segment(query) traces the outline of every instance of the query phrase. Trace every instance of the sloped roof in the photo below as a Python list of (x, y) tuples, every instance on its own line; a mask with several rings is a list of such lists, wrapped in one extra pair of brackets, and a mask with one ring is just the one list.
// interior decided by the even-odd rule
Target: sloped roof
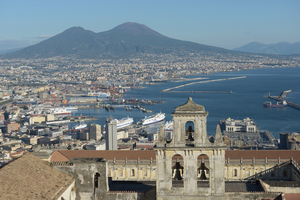
[(74, 181), (72, 177), (52, 167), (44, 161), (37, 157), (27, 153), (21, 157), (0, 169), (0, 199), (6, 199), (13, 200), (18, 199), (22, 200), (43, 199), (50, 199), (54, 197), (58, 198), (70, 185)]
[[(68, 161), (72, 158), (104, 158), (108, 160), (114, 160), (112, 159), (121, 160), (128, 159), (137, 160), (138, 158), (142, 160), (150, 160), (151, 158), (154, 160), (156, 159), (156, 155), (155, 150), (132, 150), (128, 151), (108, 150), (58, 150), (52, 153), (50, 162), (59, 161)], [(259, 159), (265, 159), (266, 157), (269, 159), (289, 159), (293, 158), (294, 160), (299, 161), (300, 159), (300, 150), (225, 150), (225, 159), (254, 159), (252, 158)]]
[(259, 159), (266, 159), (264, 158), (271, 159), (290, 159), (292, 158), (297, 161), (300, 160), (300, 151), (298, 150), (226, 150), (225, 153), (226, 160), (227, 158), (234, 159), (241, 159), (239, 158), (247, 159), (254, 159), (252, 158)]
[(127, 159), (132, 160), (136, 159), (137, 160), (138, 158), (142, 160), (149, 160), (152, 158), (154, 161), (156, 158), (156, 154), (154, 150), (138, 150), (130, 151), (110, 150), (58, 150), (54, 152), (53, 153), (51, 157), (50, 162), (59, 161), (68, 161), (72, 158), (104, 158), (108, 160), (113, 160), (114, 158), (118, 160), (123, 160), (127, 158)]
[(205, 113), (205, 108), (201, 105), (197, 104), (193, 102), (191, 97), (189, 97), (187, 102), (184, 104), (180, 106), (177, 106), (175, 109), (175, 110), (174, 114), (178, 114), (190, 112), (195, 113)]

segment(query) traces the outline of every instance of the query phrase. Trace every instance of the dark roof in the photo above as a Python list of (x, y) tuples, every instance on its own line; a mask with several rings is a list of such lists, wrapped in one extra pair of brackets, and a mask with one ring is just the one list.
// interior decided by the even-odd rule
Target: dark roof
[(56, 169), (51, 167), (47, 162), (43, 161), (39, 158), (28, 153), (10, 163), (0, 169), (0, 199), (18, 199), (22, 200), (27, 199), (50, 199), (54, 197), (58, 198), (70, 185), (74, 181), (72, 177)]
[(151, 189), (156, 186), (156, 181), (112, 181), (109, 187), (109, 192), (138, 192), (140, 193), (145, 192)]
[(264, 192), (263, 188), (260, 183), (259, 181), (246, 181), (248, 182), (242, 181), (225, 181), (225, 192)]

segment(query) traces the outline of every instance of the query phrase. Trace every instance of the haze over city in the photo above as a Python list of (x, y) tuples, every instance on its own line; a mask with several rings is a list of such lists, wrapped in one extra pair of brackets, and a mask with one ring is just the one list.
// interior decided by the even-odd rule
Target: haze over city
[(60, 33), (69, 28), (75, 26), (79, 26), (94, 32), (101, 32), (109, 30), (120, 24), (127, 22), (135, 22), (143, 24), (160, 33), (166, 36), (177, 39), (230, 49), (236, 48), (255, 41), (266, 44), (281, 42), (285, 41), (290, 43), (299, 42), (300, 27), (299, 24), (300, 14), (298, 10), (300, 6), (299, 1), (196, 1), (119, 1), (115, 0), (111, 1), (91, 1), (87, 2), (79, 1), (31, 1), (2, 1), (0, 4), (0, 21), (1, 25), (0, 42), (0, 50), (10, 49), (23, 47), (38, 43), (43, 40)]

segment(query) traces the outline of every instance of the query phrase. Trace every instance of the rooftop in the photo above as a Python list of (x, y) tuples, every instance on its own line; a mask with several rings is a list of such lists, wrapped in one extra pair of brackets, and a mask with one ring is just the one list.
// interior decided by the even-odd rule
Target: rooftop
[[(155, 150), (135, 150), (129, 151), (107, 150), (58, 150), (53, 153), (51, 157), (50, 162), (61, 161), (68, 161), (72, 158), (104, 158), (107, 160), (114, 160), (112, 159), (121, 160), (125, 160), (126, 158), (129, 160), (135, 160), (139, 159), (144, 160), (151, 160), (149, 159), (156, 160), (156, 155)], [(276, 159), (289, 159), (293, 158), (296, 162), (300, 161), (300, 154), (298, 150), (225, 150), (225, 159), (231, 159), (229, 160), (236, 159)]]
[(0, 199), (10, 199), (8, 200), (17, 199), (23, 200), (26, 199), (50, 199), (54, 197), (58, 198), (67, 188), (73, 181), (72, 177), (58, 170), (53, 168), (48, 164), (37, 157), (28, 153), (10, 163), (0, 169)]

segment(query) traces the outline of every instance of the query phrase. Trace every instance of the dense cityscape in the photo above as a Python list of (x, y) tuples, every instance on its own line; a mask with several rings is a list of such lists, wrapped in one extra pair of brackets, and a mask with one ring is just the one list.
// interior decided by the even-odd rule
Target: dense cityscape
[[(300, 165), (299, 94), (300, 83), (299, 2), (254, 1), (249, 2), (199, 1), (93, 1), (88, 3), (79, 1), (16, 1), (1, 2), (0, 65), (0, 199), (7, 200), (99, 200), (199, 200), (300, 200)], [(158, 30), (150, 29), (144, 22)]]
[[(92, 146), (100, 140), (103, 135), (96, 137), (88, 137), (90, 131), (88, 127), (80, 131), (68, 129), (68, 125), (50, 125), (46, 122), (62, 119), (61, 116), (52, 115), (46, 109), (59, 106), (64, 107), (66, 103), (80, 104), (79, 108), (86, 108), (84, 103), (94, 103), (94, 106), (88, 108), (95, 108), (122, 98), (125, 91), (131, 88), (138, 88), (148, 84), (158, 84), (165, 81), (175, 81), (186, 75), (205, 74), (271, 67), (294, 67), (299, 66), (299, 56), (286, 56), (278, 57), (262, 55), (198, 53), (183, 52), (180, 56), (175, 54), (157, 55), (140, 55), (136, 58), (113, 60), (81, 59), (62, 57), (34, 59), (1, 59), (1, 74), (2, 122), (1, 126), (2, 134), (2, 155), (4, 164), (8, 159), (3, 159), (11, 154), (26, 151), (33, 151), (42, 147), (64, 149), (73, 145), (78, 149), (83, 149), (92, 144)], [(133, 134), (130, 138), (121, 136), (117, 139), (126, 139), (127, 144), (120, 140), (119, 143), (120, 149), (134, 149), (138, 142), (141, 150), (146, 145), (147, 149), (155, 147), (153, 140), (149, 141), (143, 137), (139, 138), (135, 129), (133, 128), (128, 131)], [(109, 98), (100, 98), (92, 97), (86, 95), (97, 92), (109, 93)], [(70, 122), (78, 122), (79, 118), (64, 116), (64, 119), (71, 120)], [(102, 143), (103, 145), (106, 137), (103, 137)], [(100, 149), (106, 149), (102, 144)], [(35, 111), (42, 106), (39, 112)], [(69, 102), (65, 99), (69, 96)], [(104, 130), (102, 126), (100, 132)], [(146, 142), (150, 144), (141, 144)]]

